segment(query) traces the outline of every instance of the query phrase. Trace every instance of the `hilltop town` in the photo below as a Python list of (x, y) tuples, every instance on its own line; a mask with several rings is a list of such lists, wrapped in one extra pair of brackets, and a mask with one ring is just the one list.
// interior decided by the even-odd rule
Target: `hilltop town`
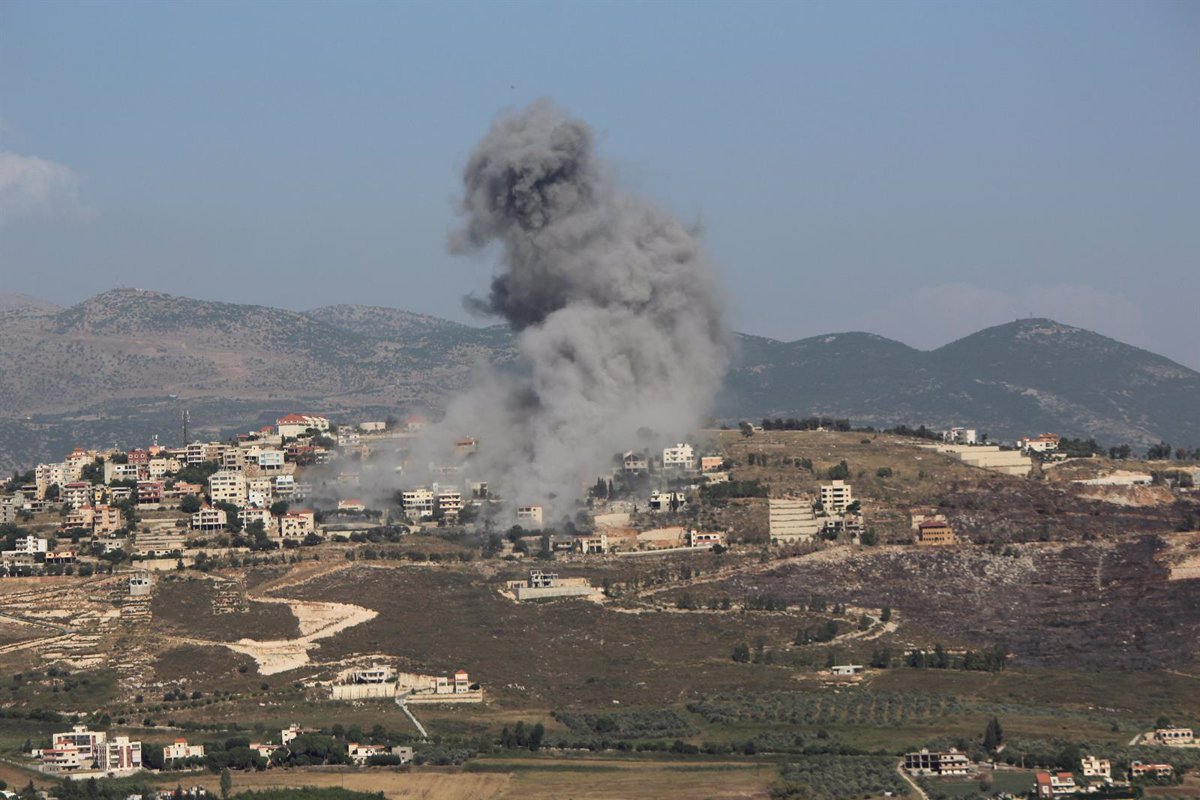
[[(100, 450), (83, 447), (14, 475), (0, 493), (3, 661), (13, 675), (3, 724), (35, 734), (12, 738), (4, 762), (35, 775), (193, 781), (199, 797), (223, 769), (243, 776), (318, 763), (353, 770), (417, 770), (436, 764), (502, 763), (515, 752), (672, 753), (748, 781), (741, 769), (768, 755), (786, 761), (774, 780), (797, 791), (846, 780), (870, 797), (921, 790), (931, 797), (958, 796), (967, 784), (982, 795), (1131, 797), (1192, 782), (1197, 694), (1186, 674), (1197, 662), (1193, 585), (1200, 565), (1196, 452), (1156, 445), (1145, 457), (1045, 432), (998, 444), (971, 428), (874, 430), (833, 419), (778, 419), (707, 430), (655, 450), (615, 447), (609, 468), (584, 485), (569, 514), (500, 497), (470, 468), (480, 441), (464, 430), (447, 464), (414, 464), (412, 454), (428, 423), (423, 416), (347, 423), (311, 413), (288, 413), (268, 426), (224, 440)], [(1161, 686), (1155, 695), (1110, 694), (1098, 676), (1113, 668), (1141, 669)], [(1038, 685), (1076, 674), (1071, 689), (1047, 696)]]

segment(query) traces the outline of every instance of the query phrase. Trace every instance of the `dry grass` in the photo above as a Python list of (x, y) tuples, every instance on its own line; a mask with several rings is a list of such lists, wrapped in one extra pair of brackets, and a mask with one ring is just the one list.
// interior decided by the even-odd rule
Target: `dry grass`
[[(774, 765), (714, 762), (696, 763), (591, 759), (490, 759), (477, 763), (484, 771), (469, 771), (420, 769), (410, 772), (373, 769), (352, 771), (326, 769), (274, 770), (264, 773), (239, 773), (234, 776), (234, 792), (307, 786), (320, 787), (336, 786), (359, 791), (382, 792), (388, 800), (415, 798), (426, 800), (595, 800), (614, 800), (634, 797), (657, 800), (685, 797), (695, 800), (723, 800), (766, 798), (768, 787), (777, 775)], [(174, 777), (163, 784), (199, 785), (215, 792), (219, 777), (205, 773)]]

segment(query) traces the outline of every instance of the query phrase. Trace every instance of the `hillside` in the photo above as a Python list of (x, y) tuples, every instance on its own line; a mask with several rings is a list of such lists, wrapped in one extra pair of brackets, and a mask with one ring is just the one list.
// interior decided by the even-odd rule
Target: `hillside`
[(728, 379), (720, 410), (725, 415), (784, 417), (819, 413), (881, 426), (918, 421), (932, 426), (967, 425), (989, 433), (993, 439), (1046, 430), (1072, 436), (1094, 436), (1101, 441), (1144, 445), (1164, 439), (1179, 445), (1200, 442), (1200, 374), (1165, 358), (1085, 330), (1042, 319), (1024, 319), (980, 331), (932, 351), (920, 351), (894, 341), (866, 333), (833, 334), (786, 343), (744, 336), (741, 360)]
[[(503, 326), (479, 328), (390, 308), (338, 304), (302, 313), (262, 306), (202, 301), (148, 291), (119, 288), (66, 309), (20, 295), (0, 295), (0, 467), (8, 469), (52, 456), (76, 443), (99, 445), (143, 440), (155, 433), (174, 442), (181, 407), (190, 409), (194, 429), (215, 435), (271, 419), (275, 413), (302, 407), (355, 418), (423, 406), (437, 409), (447, 396), (465, 385), (477, 363), (503, 363), (512, 358), (511, 335)], [(1023, 320), (985, 330), (929, 352), (868, 333), (840, 333), (787, 342), (740, 334), (738, 355), (715, 411), (724, 419), (826, 415), (847, 417), (861, 424), (967, 424), (998, 438), (1046, 430), (1144, 446), (1163, 438), (1178, 445), (1200, 445), (1200, 374), (1166, 359), (1091, 332), (1045, 320)]]

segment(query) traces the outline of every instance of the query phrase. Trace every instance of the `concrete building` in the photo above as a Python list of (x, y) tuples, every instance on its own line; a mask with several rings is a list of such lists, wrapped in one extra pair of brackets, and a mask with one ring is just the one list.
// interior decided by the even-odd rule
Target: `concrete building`
[(173, 761), (178, 760), (183, 760), (189, 758), (202, 758), (206, 755), (204, 745), (200, 744), (196, 745), (189, 745), (185, 738), (176, 738), (172, 744), (163, 748), (163, 761), (168, 764)]
[(1081, 759), (1081, 771), (1084, 777), (1095, 778), (1100, 778), (1106, 780), (1111, 780), (1111, 761), (1107, 759), (1101, 759), (1091, 755), (1085, 756)]
[(205, 506), (191, 516), (190, 526), (193, 531), (202, 532), (218, 532), (224, 530), (228, 523), (227, 513), (222, 509)]
[(830, 668), (831, 674), (838, 677), (850, 677), (860, 675), (864, 672), (864, 665), (846, 664), (848, 665), (835, 665)]
[(956, 537), (951, 528), (945, 521), (929, 520), (919, 524), (914, 541), (917, 545), (930, 546), (942, 546), (953, 545), (957, 543)]
[(625, 473), (634, 474), (644, 473), (648, 471), (648, 460), (645, 454), (632, 451), (626, 451), (622, 457), (622, 468)]
[(844, 514), (848, 506), (854, 502), (852, 486), (841, 480), (834, 480), (829, 484), (820, 485), (820, 501), (822, 506), (827, 514)]
[(1131, 779), (1135, 779), (1144, 777), (1165, 778), (1169, 778), (1173, 776), (1174, 772), (1174, 768), (1171, 764), (1159, 763), (1145, 763), (1138, 761), (1133, 761), (1130, 766), (1129, 774)]
[(90, 483), (79, 481), (74, 481), (63, 485), (61, 492), (61, 498), (65, 505), (73, 509), (91, 505), (93, 501), (93, 487)]
[(977, 436), (976, 429), (971, 429), (959, 427), (953, 427), (941, 433), (944, 443), (974, 445), (977, 443)]
[(532, 505), (528, 506), (519, 506), (516, 510), (516, 524), (526, 529), (537, 530), (541, 529), (543, 525), (543, 508), (539, 505)]
[(653, 490), (648, 500), (648, 509), (657, 512), (670, 512), (683, 510), (688, 504), (687, 494), (683, 491), (665, 491)]
[(1032, 469), (1032, 461), (1028, 455), (1019, 451), (1011, 450), (1002, 450), (997, 445), (979, 445), (936, 444), (922, 446), (955, 457), (969, 465), (1005, 474), (1017, 476), (1027, 476)]
[(769, 536), (772, 544), (782, 545), (815, 541), (821, 527), (812, 509), (811, 501), (792, 498), (770, 498), (769, 503)]
[(137, 501), (139, 505), (157, 505), (162, 503), (165, 498), (165, 485), (163, 481), (143, 480), (137, 481)]
[(571, 597), (590, 596), (599, 593), (583, 578), (561, 578), (555, 573), (550, 573), (539, 570), (531, 570), (528, 580), (506, 582), (506, 587), (520, 601), (560, 597)]
[(574, 542), (575, 547), (580, 554), (604, 554), (608, 552), (609, 547), (608, 536), (603, 530), (596, 535), (578, 538)]
[(448, 519), (456, 519), (463, 508), (463, 501), (461, 493), (456, 491), (442, 490), (438, 490), (436, 497), (436, 511)]
[(1043, 453), (1052, 451), (1058, 449), (1060, 441), (1059, 435), (1052, 433), (1043, 433), (1035, 437), (1024, 437), (1018, 441), (1019, 448), (1025, 452), (1034, 452)]
[(1161, 728), (1155, 730), (1153, 736), (1154, 741), (1160, 744), (1170, 746), (1192, 746), (1195, 742), (1193, 730), (1189, 728)]
[(213, 503), (228, 503), (241, 508), (247, 506), (247, 488), (245, 475), (241, 472), (232, 470), (222, 470), (211, 475), (208, 480), (210, 498)]
[(423, 488), (418, 488), (402, 492), (401, 497), (401, 505), (407, 516), (411, 519), (426, 519), (434, 516), (435, 498), (433, 491)]
[(395, 756), (400, 759), (400, 764), (406, 764), (412, 762), (414, 751), (412, 747), (404, 746), (397, 746), (391, 747), (384, 745), (356, 743), (352, 742), (347, 744), (347, 753), (352, 762), (358, 766), (365, 766), (370, 758), (377, 756)]
[(688, 546), (694, 548), (701, 548), (712, 549), (716, 547), (721, 547), (723, 548), (727, 546), (727, 537), (725, 532), (703, 532), (691, 530), (687, 534)]
[(700, 460), (700, 466), (701, 472), (705, 474), (720, 471), (724, 465), (724, 458), (720, 456), (702, 456)]
[(944, 752), (933, 752), (923, 749), (918, 752), (906, 753), (904, 766), (905, 770), (914, 775), (964, 775), (968, 773), (970, 768), (970, 763), (965, 754), (953, 748)]
[(694, 449), (690, 443), (677, 443), (671, 447), (664, 448), (662, 455), (663, 470), (671, 470), (690, 471), (695, 468), (695, 458)]
[(281, 538), (287, 540), (302, 540), (309, 535), (316, 533), (315, 513), (311, 510), (288, 512), (279, 518), (279, 529)]

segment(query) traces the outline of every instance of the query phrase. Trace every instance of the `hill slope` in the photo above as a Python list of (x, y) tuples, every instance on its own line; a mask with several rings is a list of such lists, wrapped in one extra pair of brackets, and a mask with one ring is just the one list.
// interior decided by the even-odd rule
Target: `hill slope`
[[(202, 301), (153, 292), (120, 288), (65, 309), (30, 298), (4, 295), (0, 312), (0, 469), (55, 456), (72, 444), (136, 443), (157, 432), (174, 442), (178, 411), (186, 403), (196, 429), (215, 434), (270, 419), (277, 412), (304, 408), (357, 418), (421, 405), (435, 408), (468, 382), (475, 364), (508, 362), (513, 356), (511, 334), (502, 326), (479, 328), (395, 309), (351, 305), (329, 306), (302, 313), (260, 306)], [(999, 438), (1044, 430), (1140, 445), (1165, 439), (1179, 445), (1200, 445), (1200, 374), (1166, 359), (1090, 332), (1045, 320), (1023, 320), (982, 331), (930, 352), (868, 333), (838, 333), (790, 342), (739, 335), (739, 353), (716, 409), (726, 419), (826, 414), (866, 424), (967, 424)]]

